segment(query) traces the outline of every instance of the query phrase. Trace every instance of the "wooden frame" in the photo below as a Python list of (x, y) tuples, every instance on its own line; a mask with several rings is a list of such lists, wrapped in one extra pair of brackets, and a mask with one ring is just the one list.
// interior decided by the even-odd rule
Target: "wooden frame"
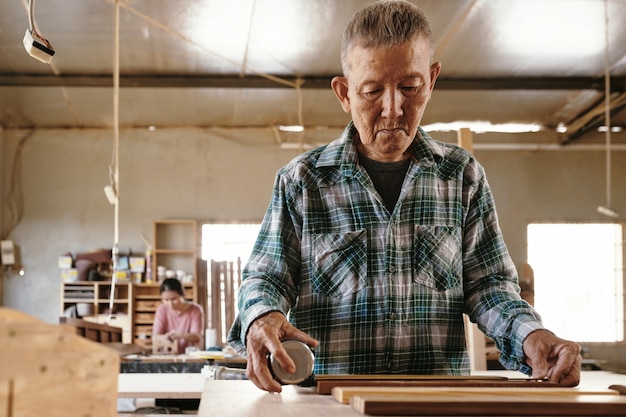
[(98, 323), (76, 318), (64, 317), (59, 317), (60, 324), (65, 324), (75, 328), (77, 334), (95, 342), (102, 343), (122, 343), (122, 328)]

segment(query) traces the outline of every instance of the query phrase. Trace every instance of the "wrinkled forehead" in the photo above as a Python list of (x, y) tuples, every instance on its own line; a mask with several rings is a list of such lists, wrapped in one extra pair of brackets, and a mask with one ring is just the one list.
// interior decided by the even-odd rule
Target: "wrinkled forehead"
[[(349, 45), (342, 56), (342, 69), (346, 78), (351, 70), (353, 70), (355, 66), (364, 64), (361, 60), (364, 56), (374, 57), (378, 56), (382, 57), (389, 54), (392, 51), (401, 51), (410, 52), (415, 56), (419, 55), (430, 66), (433, 59), (433, 49), (431, 40), (416, 32), (410, 39), (401, 42), (373, 43), (364, 38), (355, 38), (353, 42)], [(407, 44), (409, 48), (401, 48)]]

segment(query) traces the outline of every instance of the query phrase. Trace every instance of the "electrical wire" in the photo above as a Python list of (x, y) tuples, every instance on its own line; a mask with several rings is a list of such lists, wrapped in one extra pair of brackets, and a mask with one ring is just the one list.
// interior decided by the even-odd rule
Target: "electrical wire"
[(254, 0), (252, 6), (248, 28), (248, 34), (244, 53), (243, 62), (241, 65), (240, 74), (241, 77), (244, 77), (247, 65), (249, 50), (251, 40), (252, 30), (255, 12), (256, 6), (256, 0)]
[(34, 15), (34, 8), (35, 0), (29, 0), (29, 6), (28, 4), (29, 12), (29, 30), (32, 32), (34, 28), (34, 24), (35, 20)]
[(253, 3), (248, 31), (248, 40), (246, 47), (243, 64), (227, 58), (207, 48), (203, 43), (195, 41), (179, 32), (174, 30), (166, 25), (132, 7), (126, 1), (119, 2), (119, 0), (108, 0), (114, 1), (121, 7), (154, 26), (171, 35), (197, 47), (222, 60), (240, 69), (240, 74), (243, 78), (245, 72), (251, 73), (283, 85), (296, 89), (298, 97), (298, 119), (301, 126), (304, 126), (302, 119), (302, 103), (303, 99), (301, 86), (305, 81), (299, 77), (295, 82), (288, 80), (269, 74), (252, 70), (247, 67), (248, 47), (249, 47), (251, 30), (256, 6), (256, 0)]
[[(201, 49), (216, 57), (237, 67), (242, 69), (242, 65), (235, 61), (227, 58), (207, 48), (203, 43), (195, 41), (192, 39), (172, 29), (166, 25), (137, 10), (123, 1), (120, 6), (139, 17), (147, 22), (168, 33)], [(280, 84), (295, 88), (297, 87), (296, 83), (273, 75), (248, 69), (246, 69), (248, 72), (273, 81)]]
[(112, 186), (115, 194), (114, 205), (114, 242), (112, 250), (112, 261), (113, 265), (112, 272), (112, 280), (109, 298), (109, 310), (106, 321), (107, 324), (113, 316), (113, 312), (119, 262), (119, 203), (120, 199), (119, 192), (119, 83), (119, 30), (120, 26), (119, 21), (119, 16), (120, 4), (119, 0), (115, 0), (114, 7), (114, 49), (113, 86), (113, 121), (114, 147), (112, 164), (109, 168), (109, 176), (112, 171)]
[(605, 134), (606, 144), (606, 207), (610, 209), (612, 200), (611, 189), (611, 133), (610, 96), (611, 92), (610, 83), (610, 65), (609, 42), (609, 23), (608, 0), (604, 0), (605, 24), (605, 120), (606, 130)]
[(598, 212), (609, 217), (615, 218), (619, 217), (619, 213), (611, 208), (611, 134), (611, 102), (610, 71), (609, 35), (609, 23), (608, 0), (604, 0), (605, 30), (605, 94), (604, 98), (605, 104), (604, 108), (605, 126), (605, 131), (606, 171), (606, 205), (597, 207)]
[(28, 5), (29, 29), (31, 33), (35, 33), (37, 36), (39, 38), (45, 42), (47, 47), (52, 48), (51, 43), (42, 35), (36, 22), (34, 12), (35, 4), (35, 0), (29, 0)]
[(2, 227), (1, 240), (5, 240), (20, 222), (24, 213), (24, 201), (21, 178), (22, 156), (22, 150), (27, 140), (31, 138), (36, 131), (32, 130), (19, 140), (13, 156), (10, 183), (6, 198), (6, 205), (8, 209), (9, 219), (8, 224)]

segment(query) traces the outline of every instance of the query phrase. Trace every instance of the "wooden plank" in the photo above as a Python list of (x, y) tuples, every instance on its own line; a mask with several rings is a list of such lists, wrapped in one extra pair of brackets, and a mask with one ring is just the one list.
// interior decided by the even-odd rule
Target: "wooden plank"
[(617, 391), (621, 395), (626, 395), (626, 385), (613, 384), (609, 386), (609, 389)]
[[(476, 323), (471, 322), (468, 315), (463, 315), (464, 321), (467, 347), (470, 360), (470, 366), (471, 372), (478, 371), (487, 370), (487, 362), (486, 339), (485, 335), (480, 331)], [(460, 128), (457, 133), (457, 145), (471, 153), (473, 153), (473, 132), (468, 128)]]
[(374, 380), (378, 381), (387, 380), (432, 380), (455, 381), (465, 380), (478, 381), (482, 380), (489, 381), (504, 381), (522, 378), (512, 378), (506, 375), (493, 374), (473, 375), (428, 375), (406, 374), (320, 374), (322, 375), (316, 375), (316, 381), (353, 380), (357, 380), (361, 381)]
[(473, 154), (473, 134), (470, 128), (460, 128), (457, 133), (457, 144), (464, 149)]
[(11, 407), (10, 403), (11, 399), (12, 387), (11, 388), (12, 382), (7, 380), (5, 381), (0, 381), (0, 417), (11, 417), (9, 415)]
[(118, 398), (148, 398), (171, 399), (201, 399), (206, 379), (206, 375), (199, 373), (161, 373), (157, 374), (149, 373), (120, 373), (118, 376)]
[(122, 328), (120, 327), (112, 326), (82, 319), (66, 317), (60, 317), (59, 319), (60, 323), (72, 326), (76, 329), (77, 334), (95, 342), (102, 342), (106, 343), (113, 342), (122, 342)]
[(208, 327), (216, 329), (217, 336), (222, 334), (222, 325), (221, 302), (222, 292), (221, 288), (222, 282), (223, 270), (225, 262), (219, 262), (211, 260), (210, 292), (209, 294), (210, 306), (210, 315), (207, 321)]
[(0, 308), (0, 387), (9, 387), (8, 401), (0, 403), (8, 416), (15, 417), (37, 416), (58, 417), (86, 416), (95, 417), (109, 417), (117, 415), (116, 409), (117, 375), (119, 371), (119, 355), (114, 351), (100, 344), (88, 340), (75, 334), (75, 330), (68, 325), (49, 325), (17, 311)]
[[(243, 380), (206, 380), (198, 412), (198, 417), (257, 417), (261, 416), (272, 417), (356, 417), (363, 416), (360, 412), (350, 406), (337, 402), (331, 395), (318, 395), (310, 388), (291, 385), (284, 386), (281, 394), (271, 394), (257, 388), (251, 381)], [(580, 389), (603, 389), (612, 383), (626, 384), (626, 376), (603, 371), (582, 371)], [(622, 396), (601, 395), (605, 398), (626, 398)], [(600, 407), (597, 413), (586, 414), (596, 417), (602, 415)], [(520, 416), (531, 415), (521, 409)], [(513, 376), (517, 374), (509, 371), (506, 375)], [(582, 414), (573, 412), (569, 415), (578, 416)], [(622, 416), (626, 416), (626, 410), (622, 409)], [(517, 402), (525, 399), (516, 397)], [(443, 415), (439, 412), (429, 415)], [(537, 413), (533, 415), (550, 415)], [(488, 371), (495, 374), (499, 371)], [(445, 403), (438, 408), (446, 407)], [(468, 415), (461, 412), (460, 416)]]
[(592, 395), (621, 395), (618, 391), (613, 389), (595, 390), (584, 391), (576, 388), (556, 387), (539, 387), (531, 385), (522, 388), (506, 386), (494, 387), (489, 386), (485, 387), (405, 387), (385, 387), (375, 386), (335, 387), (332, 391), (332, 396), (338, 401), (345, 404), (349, 403), (351, 398), (357, 396), (385, 396), (390, 398), (395, 397), (418, 396), (440, 396), (463, 395), (473, 394), (474, 395), (493, 395), (526, 396), (530, 395), (535, 396), (539, 395), (544, 396)]
[(408, 396), (402, 397), (356, 396), (351, 399), (352, 408), (363, 414), (373, 415), (402, 416), (595, 416), (626, 416), (626, 397), (618, 395), (582, 395), (558, 396), (482, 395), (478, 396), (470, 394), (464, 395), (457, 394), (448, 396)]
[(535, 380), (524, 378), (508, 378), (504, 376), (478, 376), (480, 375), (469, 376), (424, 375), (320, 375), (316, 377), (316, 393), (324, 395), (330, 395), (334, 387), (374, 386), (399, 387), (499, 387), (505, 386), (522, 388), (521, 387), (535, 386), (543, 388), (553, 387), (557, 387), (558, 384), (545, 381), (539, 382)]
[(162, 334), (156, 335), (156, 334), (152, 336), (152, 352), (155, 354), (178, 354), (178, 341), (172, 340), (166, 334)]

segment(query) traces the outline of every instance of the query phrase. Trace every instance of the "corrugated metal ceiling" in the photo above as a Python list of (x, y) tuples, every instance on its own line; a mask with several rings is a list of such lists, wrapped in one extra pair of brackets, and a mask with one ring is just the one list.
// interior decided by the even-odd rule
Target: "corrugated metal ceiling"
[[(312, 127), (339, 127), (348, 121), (329, 87), (330, 77), (340, 73), (339, 46), (342, 29), (354, 12), (370, 1), (346, 0), (120, 0), (120, 126), (210, 126), (239, 127), (299, 124), (298, 93), (302, 100), (302, 123)], [(605, 2), (601, 0), (435, 0), (415, 2), (431, 16), (436, 46), (436, 58), (442, 62), (443, 70), (422, 123), (482, 120), (497, 123), (516, 122), (535, 123), (552, 130), (561, 123), (585, 131), (604, 123), (601, 110), (595, 118), (588, 111), (603, 105), (605, 60)], [(28, 25), (28, 0), (0, 0), (0, 126), (7, 128), (43, 128), (110, 127), (112, 123), (112, 85), (114, 30), (114, 2), (105, 0), (37, 1), (34, 16), (41, 31), (57, 51), (49, 66), (28, 56), (21, 42)], [(625, 93), (626, 85), (626, 0), (608, 0), (611, 85), (615, 96)], [(626, 125), (625, 98), (615, 100), (612, 125)], [(292, 86), (297, 79), (302, 81), (301, 93)]]

